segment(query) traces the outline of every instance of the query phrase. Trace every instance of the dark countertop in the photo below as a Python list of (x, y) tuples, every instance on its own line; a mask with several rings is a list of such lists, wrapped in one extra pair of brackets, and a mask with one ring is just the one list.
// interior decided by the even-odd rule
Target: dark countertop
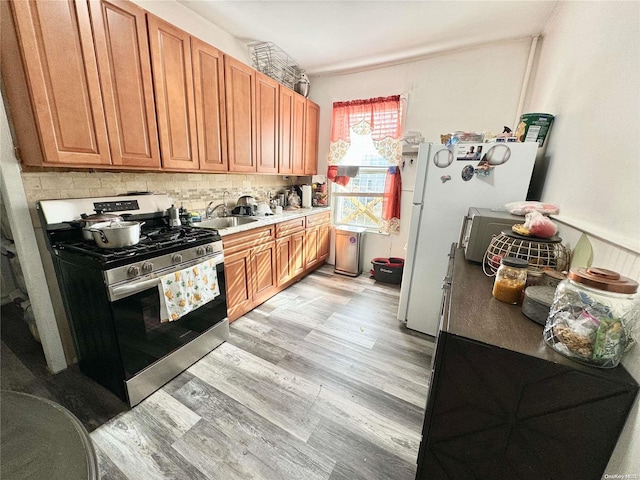
[(485, 275), (481, 265), (468, 262), (464, 257), (464, 250), (456, 249), (455, 254), (452, 293), (448, 319), (442, 327), (448, 333), (570, 367), (578, 370), (614, 381), (633, 384), (638, 384), (622, 365), (612, 369), (603, 369), (584, 365), (569, 359), (558, 353), (546, 345), (543, 339), (543, 326), (539, 325), (528, 318), (522, 313), (520, 305), (510, 305), (499, 301), (492, 296), (493, 278)]

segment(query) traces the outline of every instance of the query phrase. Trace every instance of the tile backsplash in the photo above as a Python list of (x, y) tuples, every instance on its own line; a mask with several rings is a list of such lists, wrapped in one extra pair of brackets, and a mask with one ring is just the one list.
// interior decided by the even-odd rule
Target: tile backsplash
[(48, 172), (21, 172), (27, 200), (32, 207), (37, 200), (50, 199), (113, 196), (125, 193), (148, 191), (168, 194), (177, 206), (183, 205), (190, 211), (203, 211), (209, 202), (221, 203), (224, 190), (229, 192), (228, 199), (229, 203), (234, 203), (241, 195), (253, 195), (260, 199), (266, 199), (267, 191), (274, 195), (294, 185), (299, 185), (310, 182), (310, 177), (301, 177), (291, 176), (289, 180), (284, 180), (282, 175), (182, 173), (94, 172), (82, 172), (74, 171)]

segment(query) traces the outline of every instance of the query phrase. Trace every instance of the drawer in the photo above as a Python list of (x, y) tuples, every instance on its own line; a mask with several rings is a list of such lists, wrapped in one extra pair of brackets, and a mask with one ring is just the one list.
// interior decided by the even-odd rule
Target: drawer
[(279, 238), (304, 230), (305, 226), (305, 217), (295, 219), (286, 221), (276, 224), (276, 230), (275, 232), (276, 238)]
[(234, 253), (252, 248), (269, 242), (275, 239), (275, 225), (269, 225), (267, 226), (258, 228), (243, 232), (241, 232), (223, 237), (223, 247), (225, 255), (229, 255)]
[(331, 219), (331, 212), (328, 211), (326, 212), (310, 215), (306, 217), (306, 227), (309, 228), (324, 224), (330, 223)]

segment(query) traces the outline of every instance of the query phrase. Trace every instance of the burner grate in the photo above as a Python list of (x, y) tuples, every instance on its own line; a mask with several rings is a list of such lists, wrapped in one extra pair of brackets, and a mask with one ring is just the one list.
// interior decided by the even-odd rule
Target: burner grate
[(203, 241), (213, 241), (221, 239), (217, 231), (186, 227), (172, 228), (165, 227), (158, 229), (151, 229), (141, 232), (141, 238), (139, 243), (127, 247), (112, 249), (99, 248), (95, 243), (85, 241), (77, 242), (73, 241), (56, 243), (55, 247), (59, 249), (91, 256), (105, 263), (129, 257), (152, 253), (159, 255), (172, 248), (183, 246), (187, 247), (194, 242)]

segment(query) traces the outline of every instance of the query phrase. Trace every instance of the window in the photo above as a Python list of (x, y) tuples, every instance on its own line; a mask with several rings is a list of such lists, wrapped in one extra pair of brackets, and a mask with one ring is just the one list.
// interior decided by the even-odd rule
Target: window
[(344, 102), (333, 103), (333, 110), (329, 164), (327, 176), (332, 183), (331, 193), (335, 224), (359, 226), (377, 230), (384, 233), (399, 233), (401, 181), (399, 167), (402, 157), (400, 140), (402, 131), (402, 102), (400, 96), (394, 96)]
[(358, 134), (352, 128), (351, 133), (351, 145), (343, 158), (343, 164), (352, 168), (352, 172), (356, 170), (352, 167), (357, 167), (357, 176), (350, 178), (348, 185), (343, 185), (336, 183), (332, 183), (332, 194), (334, 210), (334, 220), (336, 224), (359, 226), (378, 230), (382, 223), (382, 208), (385, 189), (385, 180), (390, 162), (379, 154), (375, 148), (370, 133)]

